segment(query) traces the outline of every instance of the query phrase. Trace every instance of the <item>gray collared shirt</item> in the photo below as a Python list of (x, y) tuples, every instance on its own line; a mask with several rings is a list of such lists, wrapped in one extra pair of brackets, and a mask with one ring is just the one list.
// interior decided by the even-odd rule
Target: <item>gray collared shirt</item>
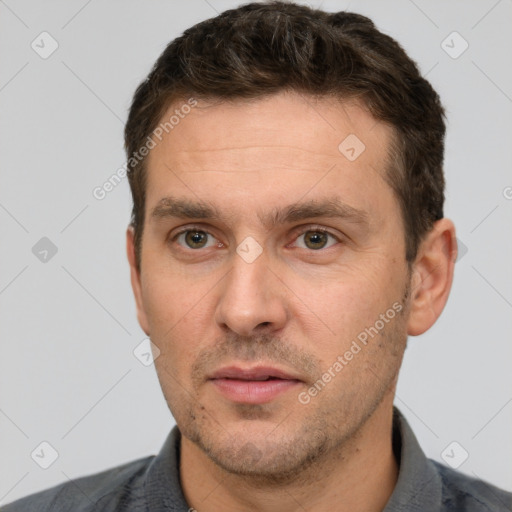
[[(184, 498), (179, 479), (179, 459), (180, 431), (174, 426), (158, 455), (145, 458), (99, 473), (67, 482), (16, 501), (1, 508), (1, 512), (90, 512), (94, 511), (145, 512), (173, 511), (178, 512), (192, 511)], [(412, 430), (399, 410), (395, 406), (393, 420), (393, 449), (400, 466), (397, 484), (383, 512), (446, 512), (450, 511), (481, 512), (512, 512), (512, 494), (485, 482), (467, 476), (426, 458)]]

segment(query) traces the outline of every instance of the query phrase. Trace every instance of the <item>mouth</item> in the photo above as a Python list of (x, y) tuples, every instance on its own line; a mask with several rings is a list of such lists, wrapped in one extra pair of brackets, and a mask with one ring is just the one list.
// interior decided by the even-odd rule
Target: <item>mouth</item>
[(283, 370), (274, 367), (264, 366), (245, 368), (235, 366), (231, 366), (220, 369), (213, 373), (209, 380), (215, 387), (219, 393), (229, 400), (236, 403), (255, 404), (269, 403), (280, 395), (289, 391), (301, 384), (302, 380), (298, 377)]

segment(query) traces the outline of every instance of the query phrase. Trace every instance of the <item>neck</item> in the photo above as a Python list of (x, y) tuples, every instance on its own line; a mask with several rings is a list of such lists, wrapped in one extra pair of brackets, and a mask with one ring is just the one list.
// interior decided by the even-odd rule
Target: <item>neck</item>
[(329, 453), (285, 485), (263, 485), (248, 478), (229, 473), (220, 468), (199, 448), (182, 436), (181, 445), (180, 474), (183, 491), (189, 505), (200, 512), (211, 512), (221, 510), (226, 512), (237, 511), (265, 512), (279, 510), (283, 512), (307, 511), (368, 512), (382, 512), (392, 493), (398, 477), (398, 466), (392, 450), (392, 403), (385, 399), (372, 415), (346, 443)]

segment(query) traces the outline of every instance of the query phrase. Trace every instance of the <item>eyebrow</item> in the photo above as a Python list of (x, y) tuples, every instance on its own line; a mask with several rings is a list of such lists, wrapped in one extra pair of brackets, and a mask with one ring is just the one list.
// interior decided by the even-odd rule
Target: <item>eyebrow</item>
[[(364, 211), (353, 207), (345, 203), (339, 197), (331, 197), (318, 200), (311, 200), (303, 202), (297, 202), (281, 208), (275, 208), (272, 212), (265, 214), (257, 214), (260, 221), (268, 230), (279, 224), (291, 223), (312, 218), (322, 217), (331, 218), (340, 218), (358, 224), (369, 225), (369, 215)], [(153, 209), (150, 216), (155, 219), (177, 218), (182, 219), (204, 219), (219, 220), (224, 217), (215, 206), (203, 201), (196, 201), (168, 196), (161, 199)]]

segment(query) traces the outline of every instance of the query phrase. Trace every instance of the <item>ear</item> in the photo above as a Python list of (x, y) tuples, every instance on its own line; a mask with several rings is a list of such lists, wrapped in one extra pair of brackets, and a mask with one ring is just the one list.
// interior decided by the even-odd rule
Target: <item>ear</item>
[(457, 254), (457, 244), (455, 236), (455, 229), (453, 223), (448, 219), (443, 218), (435, 223), (432, 229), (421, 243), (419, 248), (417, 257), (413, 265), (412, 275), (410, 313), (408, 323), (408, 334), (413, 336), (421, 334), (429, 329), (435, 322), (440, 315), (447, 301), (452, 284), (455, 262)]
[(126, 236), (126, 245), (127, 255), (130, 267), (131, 283), (136, 303), (138, 321), (142, 329), (148, 337), (150, 334), (149, 329), (149, 325), (144, 307), (144, 303), (142, 293), (141, 276), (136, 264), (135, 247), (134, 239), (135, 239), (133, 226), (130, 225), (127, 229)]

